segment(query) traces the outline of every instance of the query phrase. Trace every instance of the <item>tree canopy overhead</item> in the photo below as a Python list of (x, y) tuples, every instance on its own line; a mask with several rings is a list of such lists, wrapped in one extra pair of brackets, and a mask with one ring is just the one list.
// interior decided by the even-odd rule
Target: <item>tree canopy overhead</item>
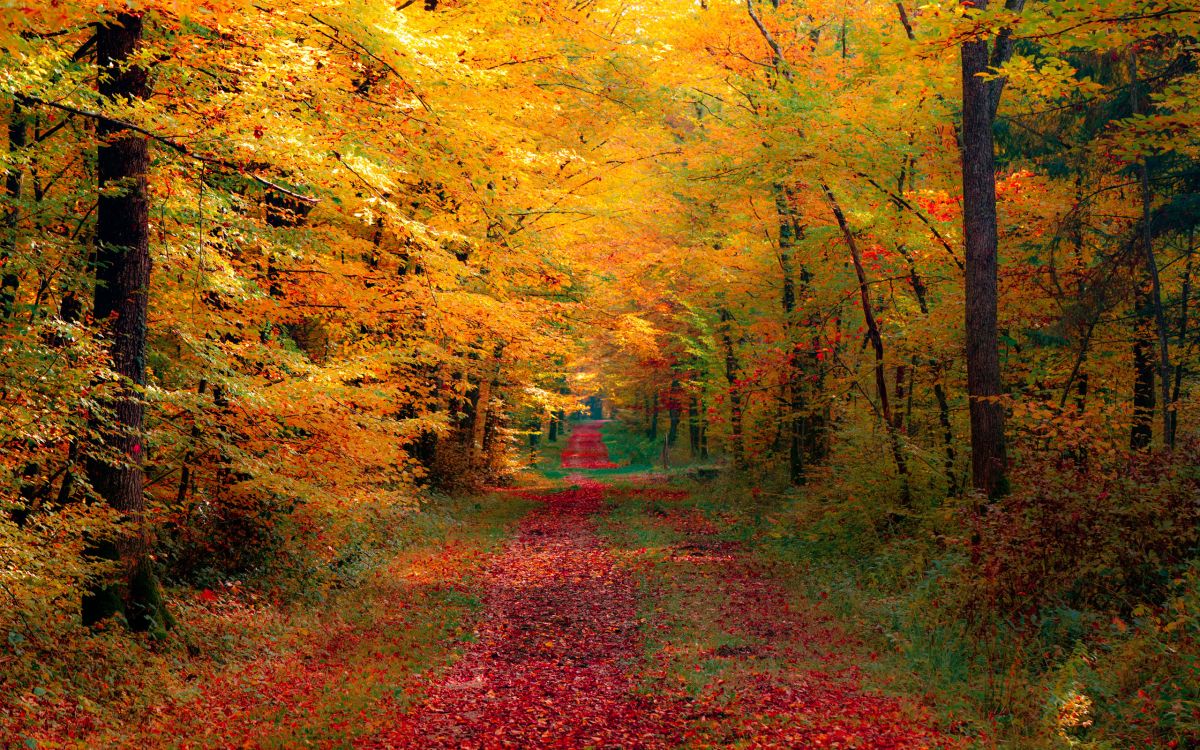
[[(67, 643), (116, 619), (163, 640), (177, 624), (169, 593), (208, 589), (213, 580), (254, 579), (277, 592), (324, 581), (444, 492), (462, 493), (520, 478), (588, 396), (641, 439), (640, 455), (726, 470), (754, 487), (820, 504), (833, 524), (928, 545), (902, 577), (953, 567), (968, 606), (1022, 614), (1005, 626), (1020, 631), (1055, 607), (1128, 619), (1134, 607), (1163, 605), (1200, 543), (1193, 465), (1198, 451), (1195, 230), (1200, 217), (1200, 12), (1187, 0), (945, 0), (920, 5), (879, 0), (580, 0), (501, 4), (492, 0), (116, 2), (10, 2), (0, 9), (0, 169), (0, 553), (0, 630)], [(1065, 536), (1093, 542), (1059, 558)]]

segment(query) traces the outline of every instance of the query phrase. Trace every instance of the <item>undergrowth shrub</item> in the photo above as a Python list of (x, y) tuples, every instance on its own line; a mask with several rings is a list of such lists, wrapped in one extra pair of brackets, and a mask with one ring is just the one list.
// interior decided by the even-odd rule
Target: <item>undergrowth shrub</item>
[(971, 498), (943, 499), (935, 477), (918, 474), (913, 478), (914, 500), (900, 526), (888, 518), (900, 506), (897, 482), (860, 461), (870, 439), (864, 435), (857, 445), (840, 449), (797, 490), (765, 492), (755, 477), (731, 477), (695, 488), (698, 503), (714, 517), (733, 511), (741, 528), (729, 532), (763, 547), (765, 553), (801, 564), (805, 590), (881, 645), (890, 656), (864, 668), (882, 671), (880, 685), (928, 694), (949, 720), (973, 715), (974, 730), (1007, 747), (1112, 749), (1133, 747), (1200, 748), (1200, 444), (1189, 442), (1170, 454), (1120, 452), (1091, 456), (1087, 464), (1031, 452), (1015, 462), (1011, 494), (983, 509)]
[(1160, 603), (1175, 572), (1196, 554), (1200, 533), (1200, 450), (1193, 442), (1174, 455), (1137, 453), (1118, 455), (1104, 463), (1095, 460), (1086, 468), (1071, 464), (1050, 467), (1030, 461), (1013, 472), (1014, 493), (972, 515), (967, 521), (976, 540), (971, 553), (972, 564), (960, 570), (968, 591), (965, 602), (971, 613), (1004, 612), (1016, 626), (1033, 626), (1048, 606), (1127, 614), (1137, 605)]

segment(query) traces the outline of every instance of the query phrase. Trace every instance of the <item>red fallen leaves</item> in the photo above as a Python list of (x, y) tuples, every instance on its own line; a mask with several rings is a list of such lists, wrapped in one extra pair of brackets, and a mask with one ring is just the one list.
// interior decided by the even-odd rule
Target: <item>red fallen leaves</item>
[(617, 466), (609, 460), (609, 453), (603, 441), (601, 430), (601, 422), (587, 422), (579, 424), (572, 432), (566, 447), (561, 454), (563, 468), (597, 469), (613, 468)]
[[(959, 747), (962, 743), (939, 734), (919, 711), (897, 700), (863, 692), (856, 668), (835, 666), (840, 651), (853, 651), (854, 642), (830, 622), (792, 610), (787, 594), (763, 571), (757, 570), (735, 543), (716, 540), (712, 522), (695, 513), (667, 517), (691, 539), (671, 557), (671, 565), (686, 565), (699, 576), (704, 595), (718, 598), (729, 633), (750, 646), (717, 648), (705, 658), (738, 660), (746, 666), (732, 699), (714, 690), (694, 697), (667, 683), (664, 665), (644, 662), (633, 583), (593, 531), (592, 519), (610, 493), (602, 483), (586, 481), (572, 490), (536, 495), (545, 505), (526, 518), (514, 540), (486, 574), (485, 609), (475, 642), (450, 672), (425, 684), (426, 702), (395, 718), (395, 729), (357, 745), (372, 750), (634, 748), (851, 748), (894, 750)], [(651, 487), (629, 491), (667, 501), (681, 499), (678, 490)], [(638, 691), (639, 673), (648, 670), (658, 683), (652, 694)], [(697, 576), (661, 582), (668, 587), (695, 585)], [(830, 664), (818, 671), (795, 666), (813, 662)]]
[[(859, 748), (875, 750), (911, 750), (964, 747), (967, 743), (939, 732), (919, 707), (862, 690), (859, 669), (852, 663), (860, 651), (858, 642), (830, 619), (810, 610), (795, 611), (788, 594), (763, 567), (754, 564), (737, 543), (716, 539), (717, 526), (698, 513), (675, 510), (663, 520), (688, 539), (671, 553), (665, 572), (683, 571), (667, 585), (694, 588), (719, 603), (725, 634), (746, 646), (717, 648), (709, 657), (738, 659), (738, 686), (731, 698), (721, 702), (718, 684), (697, 699), (697, 708), (708, 705), (720, 710), (720, 719), (697, 731), (692, 747), (723, 747), (735, 740), (740, 748)], [(796, 665), (822, 663), (821, 670), (804, 669)], [(789, 665), (780, 670), (771, 665)]]
[(516, 537), (488, 574), (485, 612), (475, 643), (449, 673), (428, 687), (428, 700), (412, 713), (398, 718), (395, 730), (360, 746), (368, 748), (631, 748), (671, 748), (682, 743), (682, 729), (675, 717), (675, 702), (636, 694), (632, 668), (640, 658), (634, 586), (629, 576), (620, 571), (594, 531), (589, 517), (601, 510), (605, 487), (590, 481), (577, 488), (542, 496), (546, 507), (527, 518)]
[[(623, 496), (594, 481), (583, 481), (576, 488), (554, 493), (521, 493), (544, 504), (526, 518), (504, 552), (492, 559), (483, 578), (485, 607), (472, 644), (448, 672), (401, 680), (392, 697), (382, 690), (351, 700), (345, 689), (352, 681), (390, 687), (398, 675), (384, 666), (407, 657), (403, 634), (417, 626), (401, 598), (368, 628), (343, 627), (312, 635), (304, 648), (248, 663), (221, 675), (198, 675), (199, 698), (152, 707), (142, 728), (104, 746), (257, 747), (278, 744), (275, 736), (305, 737), (309, 747), (344, 747), (358, 736), (356, 746), (367, 750), (472, 748), (476, 750), (610, 748), (657, 750), (661, 748), (851, 748), (890, 750), (963, 747), (964, 742), (939, 734), (919, 708), (862, 690), (852, 656), (860, 646), (829, 619), (797, 608), (769, 571), (753, 563), (739, 544), (719, 539), (714, 521), (678, 507), (685, 494), (673, 488), (647, 486), (621, 492), (655, 499), (668, 508), (655, 517), (686, 537), (661, 564), (647, 562), (662, 587), (713, 605), (732, 643), (703, 651), (701, 660), (736, 665), (695, 696), (669, 681), (666, 660), (696, 644), (670, 644), (648, 662), (643, 656), (642, 625), (657, 634), (675, 632), (665, 614), (639, 622), (634, 581), (594, 531), (592, 518), (603, 511), (606, 498)], [(449, 545), (401, 575), (412, 585), (447, 587), (466, 593), (461, 577), (471, 552)], [(207, 590), (197, 597), (208, 606), (225, 606), (227, 599)], [(578, 441), (603, 445), (597, 429), (589, 424)], [(401, 693), (417, 703), (407, 711)], [(642, 674), (655, 681), (648, 694)]]

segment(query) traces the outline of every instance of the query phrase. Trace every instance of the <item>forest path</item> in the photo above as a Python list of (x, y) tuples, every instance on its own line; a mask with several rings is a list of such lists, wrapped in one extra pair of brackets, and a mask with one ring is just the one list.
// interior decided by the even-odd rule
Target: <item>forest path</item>
[[(425, 686), (425, 700), (397, 717), (393, 730), (361, 743), (360, 747), (421, 749), (579, 748), (643, 749), (664, 748), (951, 748), (964, 744), (936, 730), (928, 714), (914, 704), (864, 691), (856, 665), (859, 645), (828, 619), (794, 610), (790, 593), (735, 543), (719, 540), (716, 527), (687, 504), (687, 494), (648, 480), (617, 488), (577, 474), (568, 490), (522, 493), (540, 504), (521, 523), (516, 534), (484, 576), (483, 608), (474, 642), (455, 665)], [(577, 425), (563, 454), (564, 468), (612, 468), (597, 422)]]
[[(679, 724), (668, 717), (676, 709), (672, 702), (637, 694), (634, 671), (641, 658), (634, 578), (618, 568), (612, 555), (597, 534), (593, 519), (603, 512), (607, 486), (578, 476), (574, 488), (554, 492), (525, 494), (542, 503), (523, 520), (516, 535), (485, 577), (484, 609), (474, 642), (460, 660), (430, 687), (426, 702), (399, 718), (395, 730), (362, 745), (374, 748), (671, 748), (681, 744)], [(573, 430), (563, 454), (564, 468), (605, 468), (612, 467), (597, 424), (586, 423)]]

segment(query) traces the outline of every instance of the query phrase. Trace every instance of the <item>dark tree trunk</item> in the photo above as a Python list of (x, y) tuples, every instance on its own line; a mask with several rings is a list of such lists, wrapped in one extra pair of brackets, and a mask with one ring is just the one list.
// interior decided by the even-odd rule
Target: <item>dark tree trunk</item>
[(1154, 354), (1155, 343), (1152, 328), (1152, 302), (1146, 290), (1139, 286), (1135, 299), (1136, 312), (1133, 351), (1134, 374), (1133, 385), (1133, 417), (1130, 436), (1130, 447), (1135, 450), (1143, 450), (1151, 446), (1153, 439), (1153, 422), (1156, 406), (1155, 378), (1156, 364)]
[(488, 447), (487, 437), (490, 414), (490, 404), (493, 392), (499, 385), (503, 365), (504, 343), (495, 345), (491, 362), (492, 373), (490, 378), (486, 372), (481, 374), (476, 400), (472, 423), (469, 456), (469, 463), (473, 468), (478, 466)]
[(738, 372), (740, 368), (734, 344), (732, 328), (734, 319), (731, 313), (725, 308), (720, 308), (718, 312), (721, 324), (720, 335), (724, 354), (725, 374), (729, 387), (730, 420), (731, 426), (731, 450), (735, 467), (740, 470), (747, 468), (743, 429), (743, 410), (741, 389), (738, 383)]
[[(199, 443), (202, 433), (199, 420), (194, 420), (190, 433), (191, 442), (184, 455), (181, 465), (180, 479), (176, 496), (176, 504), (182, 508), (190, 494), (194, 494), (195, 483), (191, 464), (195, 457), (195, 446)], [(197, 385), (197, 396), (204, 396), (208, 389), (208, 381), (202, 378)]]
[(559, 431), (559, 420), (556, 412), (550, 412), (547, 441), (552, 444), (557, 442)]
[(646, 437), (652, 441), (656, 441), (658, 436), (659, 420), (659, 396), (657, 390), (648, 401), (648, 424), (646, 432)]
[[(995, 106), (1000, 92), (993, 82), (980, 77), (990, 71), (989, 44), (985, 39), (965, 41), (961, 46), (962, 87), (963, 91), (962, 143), (963, 221), (966, 252), (965, 265), (966, 315), (966, 356), (972, 455), (972, 485), (989, 499), (1005, 494), (1007, 465), (1003, 406), (1000, 401), (1001, 387), (997, 315), (998, 311), (998, 246), (993, 129)], [(987, 0), (977, 0), (974, 7), (984, 10)]]
[(668, 446), (674, 446), (678, 438), (679, 426), (681, 419), (681, 409), (679, 385), (679, 381), (673, 381), (669, 395), (668, 409), (669, 423), (668, 432), (666, 441)]
[(874, 351), (876, 392), (879, 402), (879, 415), (890, 445), (901, 482), (901, 499), (907, 506), (911, 501), (911, 492), (908, 476), (907, 460), (898, 433), (886, 379), (885, 354), (882, 334), (875, 317), (868, 283), (857, 241), (835, 196), (827, 185), (822, 182), (821, 187), (829, 203), (850, 252), (859, 287), (860, 300), (869, 340)]
[[(1151, 218), (1153, 197), (1151, 187), (1150, 171), (1148, 161), (1143, 157), (1139, 164), (1139, 175), (1142, 203), (1142, 242), (1146, 274), (1149, 283), (1148, 300), (1157, 335), (1158, 353), (1158, 365), (1162, 406), (1162, 439), (1169, 449), (1175, 449), (1172, 422), (1171, 366), (1169, 352), (1169, 335), (1164, 308), (1160, 276), (1153, 246), (1153, 231)], [(1132, 109), (1135, 116), (1143, 113), (1143, 104), (1139, 90), (1139, 73), (1136, 53), (1131, 53), (1129, 64), (1130, 68)]]
[[(933, 390), (938, 409), (938, 418), (942, 431), (944, 455), (943, 472), (947, 485), (947, 496), (956, 496), (958, 484), (955, 470), (956, 460), (956, 453), (948, 399), (941, 379), (945, 369), (944, 364), (932, 358), (930, 362), (933, 373)], [(922, 315), (928, 316), (929, 310), (926, 285), (916, 266), (915, 259), (904, 245), (899, 245), (898, 250), (905, 260), (908, 270), (910, 284)]]
[[(20, 204), (23, 197), (23, 186), (24, 178), (23, 169), (18, 165), (8, 170), (5, 181), (7, 198), (10, 204), (3, 221), (3, 237), (0, 237), (0, 263), (5, 267), (0, 275), (0, 318), (7, 320), (11, 318), (14, 312), (17, 291), (19, 284), (19, 276), (9, 267), (19, 243)], [(28, 144), (26, 115), (18, 102), (13, 102), (8, 128), (9, 150), (11, 155), (17, 156)]]
[(694, 394), (689, 398), (688, 407), (688, 429), (689, 455), (694, 459), (699, 458), (700, 440), (700, 424), (698, 399)]
[(535, 451), (539, 445), (542, 433), (542, 422), (539, 416), (530, 420), (529, 426), (530, 430), (529, 437), (529, 447), (531, 451)]
[[(1172, 404), (1178, 404), (1180, 399), (1183, 373), (1182, 359), (1188, 350), (1189, 326), (1189, 305), (1192, 285), (1193, 259), (1195, 249), (1194, 236), (1194, 231), (1189, 230), (1187, 245), (1185, 267), (1182, 281), (1180, 311), (1178, 319), (1178, 339), (1179, 349), (1182, 353), (1174, 368), (1174, 379), (1172, 395)], [(1174, 445), (1178, 431), (1178, 409), (1171, 411), (1171, 433), (1169, 443)]]
[(805, 455), (804, 436), (806, 426), (803, 370), (799, 341), (799, 327), (796, 318), (796, 303), (797, 295), (794, 262), (794, 255), (801, 232), (796, 222), (790, 199), (790, 192), (780, 184), (774, 188), (779, 225), (779, 256), (782, 278), (781, 301), (788, 352), (781, 407), (785, 412), (783, 419), (788, 445), (788, 474), (791, 484), (798, 485), (804, 482)]
[[(98, 542), (92, 552), (96, 557), (119, 561), (119, 578), (97, 585), (84, 596), (82, 612), (84, 624), (94, 624), (123, 612), (131, 630), (161, 632), (171, 625), (154, 573), (143, 526), (144, 401), (140, 392), (146, 381), (147, 308), (151, 267), (149, 248), (148, 143), (144, 137), (109, 121), (100, 121), (96, 130), (101, 142), (96, 159), (100, 193), (97, 213), (95, 319), (107, 329), (112, 369), (122, 378), (114, 394), (105, 401), (109, 414), (95, 427), (102, 444), (95, 447), (87, 461), (87, 476), (96, 493), (121, 514), (123, 524), (119, 536)], [(112, 21), (98, 26), (96, 46), (100, 68), (99, 93), (114, 102), (147, 98), (149, 91), (147, 71), (127, 63), (142, 42), (143, 15), (123, 12)]]

